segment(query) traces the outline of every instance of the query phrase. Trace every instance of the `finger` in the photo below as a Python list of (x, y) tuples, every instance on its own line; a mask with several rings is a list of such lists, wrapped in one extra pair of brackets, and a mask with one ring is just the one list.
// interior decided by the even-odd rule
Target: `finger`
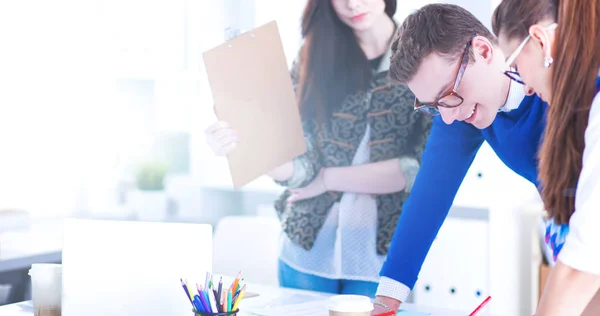
[(298, 194), (294, 193), (293, 193), (288, 197), (287, 201), (288, 203), (292, 203), (298, 200)]
[[(299, 192), (294, 194), (287, 199), (292, 202), (296, 202), (307, 199), (307, 198), (306, 194), (302, 192)], [(290, 199), (291, 197), (291, 201)]]
[(208, 139), (207, 143), (215, 155), (221, 156), (229, 152), (235, 148), (237, 144), (236, 142), (232, 141), (226, 142), (224, 143), (218, 142), (213, 139)]
[(232, 141), (224, 143), (216, 142), (217, 141), (212, 141), (208, 143), (210, 144), (209, 145), (215, 154), (220, 156), (224, 155), (228, 153), (236, 147), (237, 143)]
[(209, 137), (214, 139), (219, 143), (227, 143), (232, 141), (230, 140), (237, 141), (238, 136), (238, 133), (235, 131), (231, 129), (220, 129), (214, 133)]
[(223, 132), (218, 135), (216, 134), (211, 135), (206, 138), (208, 145), (215, 151), (216, 151), (221, 147), (227, 146), (233, 143), (237, 143), (238, 142), (238, 138), (235, 133), (227, 132)]
[(217, 130), (222, 129), (226, 129), (230, 128), (230, 124), (224, 121), (219, 121), (211, 125), (205, 130), (205, 134), (208, 135), (210, 135), (216, 132)]
[(219, 152), (219, 156), (223, 156), (229, 153), (234, 150), (237, 146), (237, 143), (230, 143), (230, 144), (220, 147)]

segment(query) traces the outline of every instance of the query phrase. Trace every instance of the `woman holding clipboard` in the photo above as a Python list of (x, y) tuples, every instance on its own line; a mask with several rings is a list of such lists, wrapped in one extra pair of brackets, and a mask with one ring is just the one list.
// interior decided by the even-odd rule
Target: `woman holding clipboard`
[[(404, 86), (391, 83), (388, 78), (390, 46), (397, 25), (392, 18), (396, 10), (396, 0), (309, 0), (302, 16), (302, 33), (304, 44), (290, 72), (295, 87), (308, 149), (306, 153), (268, 173), (276, 182), (288, 188), (274, 204), (282, 224), (283, 232), (279, 268), (280, 286), (341, 294), (358, 294), (375, 297), (380, 272), (398, 219), (419, 167), (420, 159), (431, 125), (429, 117), (413, 111), (414, 95)], [(207, 140), (216, 154), (223, 155), (235, 149), (237, 140), (244, 138), (222, 121), (211, 125), (206, 131)]]

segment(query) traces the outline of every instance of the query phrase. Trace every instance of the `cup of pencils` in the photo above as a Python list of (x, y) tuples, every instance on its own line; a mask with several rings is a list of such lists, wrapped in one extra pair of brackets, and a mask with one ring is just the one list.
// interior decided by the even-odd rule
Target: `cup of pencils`
[(240, 272), (229, 287), (223, 285), (222, 277), (220, 277), (218, 284), (213, 283), (213, 275), (207, 272), (206, 280), (204, 286), (196, 284), (195, 288), (189, 284), (186, 280), (181, 279), (181, 284), (187, 297), (192, 305), (192, 310), (195, 316), (236, 316), (239, 311), (238, 307), (246, 291), (246, 286)]

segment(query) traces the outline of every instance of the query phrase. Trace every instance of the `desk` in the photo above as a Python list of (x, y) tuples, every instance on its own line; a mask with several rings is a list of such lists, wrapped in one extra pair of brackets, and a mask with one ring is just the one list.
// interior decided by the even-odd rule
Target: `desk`
[[(293, 297), (293, 296), (312, 297), (317, 301), (327, 299), (328, 295), (321, 293), (279, 288), (270, 286), (252, 285), (248, 285), (248, 289), (252, 292), (261, 294), (257, 297), (245, 299), (240, 306), (241, 311), (239, 316), (249, 316), (254, 315), (248, 310), (260, 308), (266, 305), (273, 303), (274, 301)], [(33, 311), (30, 302), (24, 302), (0, 307), (0, 315), (5, 316), (33, 316)], [(463, 316), (468, 313), (447, 310), (433, 309), (423, 307), (409, 304), (403, 304), (404, 309), (417, 312), (428, 313), (432, 316)], [(327, 311), (323, 311), (323, 316), (328, 316)]]
[[(27, 286), (30, 282), (27, 273), (32, 263), (47, 262), (61, 262), (62, 254), (62, 220), (49, 220), (40, 222), (33, 222), (29, 228), (25, 230), (6, 233), (0, 236), (0, 258), (0, 278), (3, 274), (12, 274), (22, 278), (16, 282)], [(327, 299), (327, 294), (305, 291), (278, 288), (269, 286), (255, 285), (248, 285), (249, 292), (260, 293), (260, 296), (244, 300), (240, 307), (243, 312), (238, 316), (248, 316), (252, 315), (248, 310), (259, 308), (269, 304), (278, 299), (292, 297), (296, 294), (316, 297), (315, 301)], [(0, 316), (34, 316), (30, 303), (23, 302), (4, 306), (0, 306)], [(433, 316), (463, 316), (469, 313), (427, 308), (404, 303), (403, 308), (409, 310), (429, 313)], [(20, 302), (28, 299), (24, 293), (28, 292), (26, 288), (12, 289), (15, 293), (11, 298), (11, 302)]]

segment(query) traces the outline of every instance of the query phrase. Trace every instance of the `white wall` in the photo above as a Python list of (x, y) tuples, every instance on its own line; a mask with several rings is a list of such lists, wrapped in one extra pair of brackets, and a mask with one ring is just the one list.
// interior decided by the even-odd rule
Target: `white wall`
[[(205, 144), (203, 130), (216, 119), (212, 111), (212, 100), (201, 58), (202, 52), (224, 41), (224, 28), (230, 24), (245, 29), (274, 20), (278, 22), (287, 59), (290, 65), (301, 45), (300, 19), (306, 0), (229, 0), (225, 1), (183, 0), (164, 1), (160, 0), (61, 0), (52, 2), (35, 0), (31, 2), (1, 2), (0, 27), (2, 31), (3, 49), (0, 53), (0, 152), (0, 207), (27, 208), (42, 214), (62, 213), (73, 209), (80, 185), (109, 183), (118, 177), (116, 166), (121, 158), (133, 154), (147, 141), (139, 125), (139, 115), (149, 115), (153, 127), (159, 130), (190, 131), (192, 138), (192, 175), (206, 186), (232, 187), (226, 160), (213, 156)], [(114, 78), (153, 80), (153, 103), (146, 109), (129, 109), (116, 101), (114, 94)], [(493, 8), (500, 0), (484, 1), (455, 0), (450, 2), (465, 6), (487, 23)], [(433, 1), (429, 0), (398, 1), (396, 19), (401, 20), (413, 10)], [(268, 190), (280, 190), (265, 177), (249, 187)]]

